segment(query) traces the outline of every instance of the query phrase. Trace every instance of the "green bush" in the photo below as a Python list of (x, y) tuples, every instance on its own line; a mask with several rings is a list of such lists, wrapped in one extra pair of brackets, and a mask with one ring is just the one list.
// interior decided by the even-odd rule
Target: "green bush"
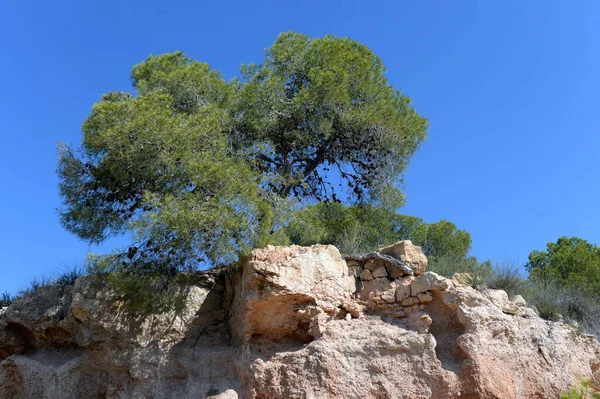
[(338, 203), (320, 203), (302, 208), (291, 214), (290, 221), (282, 228), (290, 242), (298, 245), (329, 244), (337, 246), (345, 254), (371, 252), (380, 247), (402, 240), (410, 240), (416, 245), (420, 245), (431, 263), (444, 263), (449, 258), (463, 262), (471, 262), (472, 258), (468, 256), (471, 245), (471, 238), (468, 232), (459, 229), (451, 222), (444, 220), (429, 224), (417, 217), (399, 214), (390, 210), (364, 204), (348, 206)]
[(595, 245), (577, 237), (561, 237), (554, 243), (548, 243), (545, 251), (532, 251), (529, 255), (529, 260), (525, 267), (530, 273), (530, 279), (538, 281), (552, 281), (557, 285), (571, 288), (591, 296), (600, 297), (600, 248)]
[(487, 281), (490, 279), (493, 273), (493, 269), (490, 261), (478, 262), (476, 258), (472, 256), (467, 257), (463, 257), (459, 255), (448, 254), (429, 262), (427, 269), (448, 278), (452, 277), (455, 273), (465, 273), (469, 275), (470, 279), (470, 284), (475, 288), (485, 286)]
[(0, 308), (6, 307), (10, 306), (13, 300), (12, 296), (7, 292), (6, 291), (0, 295)]
[(37, 292), (42, 287), (50, 285), (55, 284), (55, 279), (54, 279), (47, 275), (43, 275), (41, 276), (37, 276), (32, 278), (29, 282), (28, 286), (18, 291), (17, 297), (20, 297)]
[(298, 245), (331, 244), (339, 248), (342, 253), (359, 253), (370, 252), (382, 246), (387, 245), (403, 239), (411, 239), (417, 229), (424, 224), (423, 220), (415, 217), (398, 214), (392, 211), (367, 205), (355, 206), (348, 206), (338, 203), (320, 203), (304, 207), (291, 214), (289, 222), (283, 228), (290, 242)]
[(85, 269), (81, 267), (77, 266), (72, 266), (62, 270), (55, 279), (55, 284), (66, 286), (73, 286), (77, 278), (85, 274)]
[(575, 322), (586, 332), (600, 337), (600, 305), (596, 299), (587, 295), (582, 292), (572, 288), (562, 286), (555, 282), (551, 281), (543, 281), (529, 280), (523, 288), (522, 294), (530, 305), (534, 307), (540, 317), (549, 320), (556, 321), (562, 318), (568, 322)]
[(560, 320), (561, 316), (561, 308), (554, 292), (544, 287), (539, 287), (534, 285), (526, 291), (525, 298), (530, 305), (533, 306), (539, 316), (545, 320), (556, 321)]
[(107, 256), (91, 256), (87, 259), (89, 271), (102, 279), (112, 288), (116, 290), (131, 309), (138, 310), (145, 314), (160, 313), (172, 309), (178, 310), (182, 308), (185, 297), (185, 289), (192, 281), (194, 274), (180, 271), (174, 268), (164, 267), (160, 265), (146, 265), (142, 264), (124, 265), (117, 262), (118, 258)]
[(520, 267), (516, 261), (506, 260), (498, 264), (494, 268), (490, 276), (486, 282), (487, 287), (493, 289), (500, 289), (506, 291), (510, 297), (522, 293), (525, 282), (521, 275)]
[(600, 399), (600, 392), (597, 380), (594, 377), (594, 384), (588, 379), (583, 380), (579, 385), (574, 387), (570, 387), (567, 391), (561, 394), (560, 399)]

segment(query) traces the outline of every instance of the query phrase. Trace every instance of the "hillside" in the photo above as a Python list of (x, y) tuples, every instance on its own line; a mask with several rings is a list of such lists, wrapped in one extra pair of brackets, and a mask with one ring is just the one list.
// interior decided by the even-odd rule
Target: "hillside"
[(456, 278), (447, 279), (426, 270), (427, 261), (420, 248), (405, 240), (367, 256), (343, 258), (334, 246), (268, 247), (251, 252), (239, 270), (198, 272), (197, 282), (187, 287), (185, 304), (180, 310), (148, 315), (131, 308), (94, 276), (80, 277), (73, 287), (49, 285), (27, 295), (0, 311), (0, 398), (414, 398), (556, 398), (570, 386), (600, 370), (600, 343), (569, 325), (541, 319), (520, 297), (509, 299), (504, 290), (477, 291)]

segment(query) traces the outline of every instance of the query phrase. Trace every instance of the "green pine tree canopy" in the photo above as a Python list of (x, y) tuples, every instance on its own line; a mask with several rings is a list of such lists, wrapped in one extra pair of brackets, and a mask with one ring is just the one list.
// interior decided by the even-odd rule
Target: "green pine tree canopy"
[[(83, 141), (80, 149), (61, 144), (58, 170), (62, 200), (61, 221), (68, 230), (93, 243), (98, 243), (113, 235), (129, 233), (134, 241), (130, 246), (102, 259), (100, 264), (128, 272), (172, 272), (192, 268), (207, 262), (214, 265), (232, 262), (241, 251), (281, 239), (281, 227), (277, 222), (281, 203), (290, 200), (360, 203), (391, 209), (402, 205), (403, 197), (400, 187), (407, 164), (426, 136), (427, 122), (410, 105), (411, 100), (388, 83), (381, 60), (365, 46), (349, 39), (331, 36), (315, 39), (289, 31), (279, 36), (260, 64), (242, 65), (241, 78), (227, 81), (207, 64), (188, 58), (181, 52), (152, 56), (134, 67), (131, 75), (135, 94), (112, 92), (104, 95), (83, 124)], [(337, 188), (341, 180), (344, 190)]]
[(568, 238), (564, 236), (558, 239), (555, 243), (551, 242), (547, 243), (546, 251), (534, 250), (529, 255), (528, 262), (525, 266), (530, 274), (530, 278), (535, 281), (552, 282), (572, 288), (583, 294), (587, 294), (596, 298), (600, 298), (600, 248), (586, 240), (576, 237)]

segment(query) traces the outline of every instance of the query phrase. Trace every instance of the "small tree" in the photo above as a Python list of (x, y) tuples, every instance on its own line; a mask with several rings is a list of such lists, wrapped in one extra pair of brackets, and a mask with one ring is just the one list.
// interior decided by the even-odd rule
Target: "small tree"
[(421, 246), (425, 255), (427, 256), (430, 262), (436, 262), (442, 258), (451, 255), (455, 257), (462, 258), (466, 257), (471, 248), (471, 236), (467, 231), (458, 229), (455, 224), (444, 219), (437, 222), (428, 224), (422, 224), (412, 232), (411, 237), (414, 243)]
[(554, 243), (548, 243), (546, 251), (532, 251), (529, 255), (529, 260), (526, 267), (530, 274), (530, 278), (534, 280), (544, 280), (553, 281), (562, 286), (571, 287), (589, 295), (600, 295), (600, 248), (580, 238), (574, 237), (561, 237)]

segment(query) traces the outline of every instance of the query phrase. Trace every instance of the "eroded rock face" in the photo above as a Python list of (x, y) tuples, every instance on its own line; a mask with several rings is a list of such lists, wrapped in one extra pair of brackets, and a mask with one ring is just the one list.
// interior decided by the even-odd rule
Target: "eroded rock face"
[(255, 250), (243, 261), (242, 272), (234, 274), (232, 284), (234, 296), (231, 312), (230, 325), (236, 343), (271, 342), (309, 342), (320, 333), (319, 321), (338, 315), (343, 309), (343, 304), (349, 302), (355, 283), (354, 277), (348, 275), (348, 268), (336, 247), (328, 246), (298, 247), (300, 246), (278, 247), (270, 246), (264, 249)]
[(336, 248), (329, 246), (297, 247), (270, 247), (252, 252), (236, 273), (200, 273), (197, 283), (188, 287), (186, 305), (180, 310), (146, 317), (126, 307), (117, 296), (93, 277), (80, 278), (74, 287), (48, 286), (12, 305), (0, 315), (0, 398), (321, 398), (557, 398), (563, 390), (600, 368), (600, 344), (564, 324), (543, 321), (519, 298), (509, 299), (504, 291), (490, 290), (480, 292), (455, 280), (425, 271), (419, 248), (405, 241), (387, 252), (414, 270), (413, 276), (383, 259), (369, 258), (345, 262)]
[(205, 397), (226, 392), (228, 388), (239, 392), (242, 388), (234, 368), (235, 353), (231, 349), (224, 305), (225, 281), (223, 276), (206, 274), (200, 278), (199, 284), (189, 287), (185, 308), (181, 310), (148, 317), (127, 308), (114, 293), (107, 289), (96, 279), (88, 276), (78, 279), (74, 287), (47, 286), (10, 306), (0, 319), (0, 398), (135, 398)]

